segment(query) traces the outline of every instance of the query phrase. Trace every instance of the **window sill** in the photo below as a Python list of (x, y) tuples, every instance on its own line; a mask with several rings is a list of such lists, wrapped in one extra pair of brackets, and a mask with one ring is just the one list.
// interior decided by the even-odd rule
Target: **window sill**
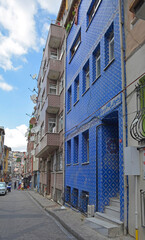
[(80, 101), (78, 100), (72, 105), (74, 106)]
[(105, 72), (109, 66), (114, 62), (115, 58), (113, 58), (107, 65), (104, 69)]
[(92, 83), (92, 85), (101, 77), (101, 73)]
[(82, 94), (83, 97), (86, 93), (90, 88), (90, 87)]
[(71, 162), (70, 164), (66, 164), (66, 166), (71, 166)]
[(90, 162), (86, 162), (82, 163), (82, 165), (88, 165), (89, 163)]
[(73, 166), (75, 166), (79, 165), (79, 163), (74, 163)]
[(72, 111), (70, 110), (72, 109), (68, 110), (67, 114), (68, 114)]

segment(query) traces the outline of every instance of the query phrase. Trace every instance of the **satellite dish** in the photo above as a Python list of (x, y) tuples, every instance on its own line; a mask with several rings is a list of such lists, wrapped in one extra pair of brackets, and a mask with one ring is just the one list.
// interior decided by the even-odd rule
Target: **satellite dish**
[(33, 76), (32, 74), (32, 79), (36, 79), (37, 75), (38, 74), (34, 74)]
[(34, 95), (30, 96), (31, 99), (34, 104), (38, 103), (37, 102), (37, 95), (36, 94), (32, 94)]

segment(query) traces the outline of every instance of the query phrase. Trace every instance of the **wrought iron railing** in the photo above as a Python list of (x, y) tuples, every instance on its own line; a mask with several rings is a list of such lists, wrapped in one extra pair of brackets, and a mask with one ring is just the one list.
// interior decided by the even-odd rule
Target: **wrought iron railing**
[(138, 84), (135, 89), (136, 93), (136, 101), (137, 109), (136, 114), (130, 126), (130, 133), (132, 137), (133, 138), (138, 141), (140, 142), (144, 140), (145, 140), (145, 85), (141, 84)]

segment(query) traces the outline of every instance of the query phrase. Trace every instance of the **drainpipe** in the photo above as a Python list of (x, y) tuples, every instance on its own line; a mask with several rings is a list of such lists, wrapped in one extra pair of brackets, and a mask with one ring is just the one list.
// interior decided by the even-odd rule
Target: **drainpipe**
[(138, 204), (137, 197), (137, 181), (138, 179), (136, 174), (135, 176), (135, 234), (136, 238), (134, 239), (138, 240), (138, 209), (137, 204), (138, 206), (137, 202)]
[[(63, 206), (65, 203), (65, 111), (66, 107), (65, 102), (65, 94), (66, 78), (66, 50), (65, 50), (64, 63), (64, 100), (63, 104), (64, 102), (63, 107), (64, 105), (63, 112)], [(66, 31), (65, 34), (65, 41), (64, 39), (65, 43), (65, 49), (66, 49)]]
[[(119, 0), (119, 21), (120, 33), (120, 37), (121, 55), (121, 60), (122, 78), (122, 89), (126, 88), (125, 87), (125, 74), (124, 57), (123, 39), (123, 29), (122, 12), (122, 0)], [(124, 149), (127, 145), (127, 127), (126, 129), (127, 124), (126, 107), (126, 94), (125, 89), (122, 94), (122, 103), (123, 121), (123, 159), (124, 157)], [(128, 224), (128, 200), (127, 202), (128, 196), (128, 180), (127, 176), (124, 176), (124, 232), (125, 236), (127, 234)]]

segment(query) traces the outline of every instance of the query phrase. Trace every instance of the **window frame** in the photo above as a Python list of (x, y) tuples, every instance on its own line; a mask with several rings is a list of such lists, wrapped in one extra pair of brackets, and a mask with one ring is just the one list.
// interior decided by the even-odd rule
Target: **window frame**
[[(48, 133), (56, 133), (57, 132), (56, 129), (57, 125), (56, 127), (56, 118), (48, 118)], [(51, 132), (50, 129), (50, 123), (53, 124), (55, 124), (55, 126), (53, 126)], [(54, 120), (54, 121), (53, 122), (53, 120)]]
[(90, 23), (91, 25), (92, 20), (94, 17), (102, 1), (103, 0), (94, 0), (96, 1), (92, 1), (90, 5), (90, 7), (87, 14), (87, 27), (89, 27)]
[(73, 43), (71, 48), (70, 49), (70, 62), (68, 63), (70, 63), (78, 49), (81, 43), (81, 30), (80, 28), (75, 39)]
[[(84, 151), (82, 151), (82, 164), (88, 164), (89, 162), (90, 147), (89, 141), (90, 143), (89, 138), (89, 130), (86, 130), (86, 131), (82, 133), (82, 147), (84, 147)], [(86, 150), (86, 157), (84, 154)]]
[(67, 111), (68, 113), (71, 109), (72, 107), (72, 86), (70, 86), (68, 90), (68, 96), (67, 107)]
[[(114, 58), (114, 32), (112, 32), (109, 37), (109, 42), (108, 40), (109, 48), (109, 64)], [(113, 49), (113, 53), (112, 54), (112, 49)], [(111, 47), (113, 46), (113, 48)], [(113, 42), (113, 45), (112, 44)]]
[[(57, 84), (53, 83), (49, 83), (49, 94), (53, 95), (57, 95)], [(56, 92), (55, 93), (51, 93), (50, 89), (51, 90), (56, 90)], [(55, 89), (54, 87), (55, 85)]]
[(90, 72), (89, 59), (88, 61), (83, 69), (83, 91), (82, 96), (90, 87)]

